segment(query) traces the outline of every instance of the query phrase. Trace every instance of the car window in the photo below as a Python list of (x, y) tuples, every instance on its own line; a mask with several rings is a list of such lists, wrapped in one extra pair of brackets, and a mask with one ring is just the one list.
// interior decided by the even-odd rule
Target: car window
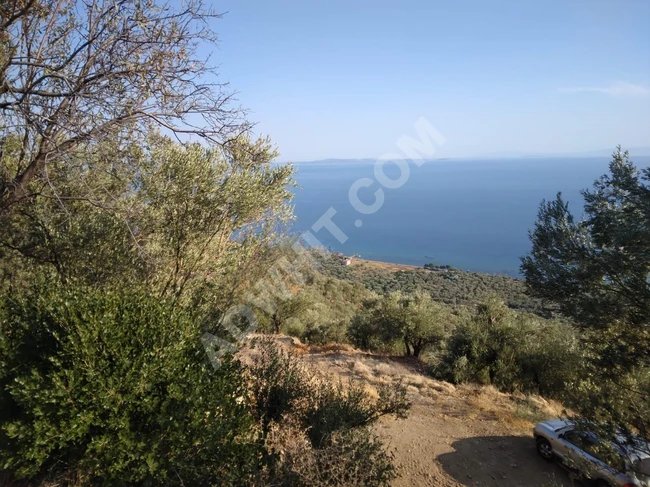
[(584, 450), (589, 442), (584, 433), (572, 430), (567, 432), (562, 435), (563, 439), (576, 446)]
[(606, 443), (588, 443), (584, 445), (584, 450), (591, 455), (610, 467), (619, 472), (625, 472), (625, 459), (616, 450)]
[(577, 431), (573, 430), (568, 432), (563, 435), (564, 439), (603, 463), (608, 466), (619, 472), (625, 472), (625, 460), (616, 450), (606, 443), (601, 442), (591, 433), (583, 431)]

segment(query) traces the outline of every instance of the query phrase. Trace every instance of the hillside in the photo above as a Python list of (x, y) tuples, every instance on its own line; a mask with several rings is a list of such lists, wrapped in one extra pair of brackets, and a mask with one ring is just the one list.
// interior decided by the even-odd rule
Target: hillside
[[(385, 442), (392, 453), (399, 478), (392, 484), (396, 487), (521, 486), (532, 487), (573, 486), (568, 474), (557, 465), (544, 462), (536, 453), (530, 430), (536, 421), (561, 415), (562, 409), (559, 404), (534, 395), (512, 395), (500, 393), (493, 388), (472, 385), (458, 386), (428, 378), (419, 362), (401, 357), (391, 357), (366, 353), (346, 345), (306, 346), (293, 337), (279, 336), (274, 339), (317, 371), (333, 380), (349, 380), (361, 382), (370, 394), (376, 394), (377, 387), (399, 383), (406, 384), (412, 407), (407, 419), (382, 419), (376, 428), (376, 432)], [(244, 348), (240, 354), (246, 361), (251, 348)]]
[(533, 298), (526, 293), (523, 281), (507, 276), (465, 271), (453, 268), (434, 270), (428, 270), (420, 267), (371, 261), (355, 258), (349, 266), (345, 265), (344, 260), (334, 254), (320, 257), (319, 271), (325, 275), (362, 284), (371, 291), (381, 294), (396, 291), (411, 293), (418, 289), (429, 291), (434, 300), (455, 306), (460, 305), (473, 305), (492, 295), (497, 295), (503, 299), (510, 308), (547, 317), (553, 314), (554, 308), (538, 299)]

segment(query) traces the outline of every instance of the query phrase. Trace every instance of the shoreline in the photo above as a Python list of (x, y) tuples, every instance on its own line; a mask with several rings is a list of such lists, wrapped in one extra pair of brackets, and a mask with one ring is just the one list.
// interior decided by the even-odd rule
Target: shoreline
[[(348, 267), (355, 267), (362, 271), (365, 270), (375, 270), (395, 272), (400, 271), (414, 271), (418, 270), (432, 272), (436, 272), (440, 273), (444, 272), (442, 269), (438, 270), (429, 270), (422, 266), (408, 264), (404, 264), (353, 257)], [(521, 277), (516, 276), (506, 273), (492, 273), (488, 272), (465, 270), (467, 269), (454, 268), (455, 272), (474, 274), (481, 274), (491, 276), (506, 277), (514, 280), (521, 281)]]
[(419, 266), (406, 264), (402, 264), (383, 261), (372, 260), (354, 257), (351, 261), (349, 267), (363, 267), (372, 269), (397, 271), (402, 270), (425, 270), (423, 266)]

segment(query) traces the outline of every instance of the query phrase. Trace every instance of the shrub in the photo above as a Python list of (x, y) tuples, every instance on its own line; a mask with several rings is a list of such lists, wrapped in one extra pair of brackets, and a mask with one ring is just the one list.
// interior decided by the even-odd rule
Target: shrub
[(330, 330), (331, 324), (314, 323), (312, 322), (306, 325), (304, 332), (301, 338), (305, 343), (315, 345), (322, 345), (331, 341), (336, 341), (334, 340), (330, 340)]
[[(290, 336), (296, 337), (302, 340), (305, 334), (305, 327), (303, 323), (297, 320), (290, 320), (285, 326), (284, 333)], [(263, 329), (259, 331), (264, 331)]]
[(566, 385), (579, 376), (582, 361), (576, 333), (570, 325), (555, 321), (546, 321), (533, 316), (514, 312), (497, 299), (490, 299), (478, 306), (476, 312), (459, 324), (453, 332), (440, 362), (434, 369), (434, 373), (441, 378), (455, 383), (474, 382), (493, 385), (502, 391), (511, 392), (516, 390), (540, 393), (549, 396), (559, 396), (564, 392)]
[(542, 321), (537, 324), (534, 331), (528, 338), (528, 344), (525, 357), (522, 358), (522, 371), (528, 383), (526, 388), (534, 391), (545, 396), (558, 397), (563, 394), (566, 390), (576, 379), (585, 375), (584, 353), (576, 330), (569, 324), (557, 321)]
[(327, 446), (320, 449), (313, 449), (302, 430), (289, 428), (285, 425), (279, 437), (273, 438), (274, 442), (272, 449), (282, 451), (278, 472), (274, 475), (272, 485), (297, 487), (364, 486), (375, 487), (388, 485), (396, 476), (392, 461), (392, 455), (384, 450), (381, 441), (366, 428), (357, 429), (335, 434), (331, 443)]
[(0, 461), (4, 468), (19, 478), (42, 476), (73, 476), (91, 483), (101, 480), (104, 485), (249, 485), (255, 473), (260, 448), (246, 400), (246, 385), (239, 361), (226, 360), (215, 372), (201, 346), (199, 327), (181, 312), (171, 310), (167, 303), (134, 290), (114, 291), (52, 285), (43, 286), (22, 297), (4, 297), (0, 302), (0, 390), (2, 395)]
[(252, 380), (250, 388), (254, 407), (254, 414), (260, 422), (264, 435), (268, 435), (269, 427), (273, 422), (278, 423), (297, 408), (297, 403), (308, 394), (309, 383), (304, 367), (295, 360), (288, 354), (279, 349), (277, 344), (267, 339), (256, 342), (256, 348), (258, 352), (249, 368), (249, 373)]
[(367, 428), (382, 415), (393, 414), (404, 417), (410, 405), (407, 401), (405, 388), (400, 386), (380, 389), (378, 400), (372, 400), (361, 386), (351, 383), (335, 385), (316, 375), (298, 362), (291, 354), (269, 340), (258, 342), (258, 353), (250, 370), (250, 379), (257, 416), (263, 423), (269, 463), (267, 484), (299, 486), (326, 485), (367, 485), (374, 486), (387, 485), (394, 475), (391, 459), (380, 442)]
[(400, 386), (386, 387), (379, 390), (379, 398), (376, 402), (370, 400), (362, 386), (352, 383), (334, 385), (328, 382), (319, 382), (316, 388), (309, 397), (309, 404), (302, 413), (302, 421), (313, 447), (322, 448), (331, 444), (335, 433), (342, 432), (369, 425), (383, 415), (393, 414), (404, 418), (410, 405), (406, 399), (406, 389)]
[(347, 337), (352, 344), (356, 347), (365, 350), (371, 350), (377, 347), (377, 326), (374, 322), (372, 315), (368, 311), (363, 311), (354, 316), (348, 326)]
[(377, 340), (386, 343), (402, 341), (405, 354), (418, 357), (428, 347), (440, 345), (446, 337), (448, 330), (455, 319), (450, 310), (446, 305), (432, 301), (431, 296), (425, 292), (417, 291), (411, 295), (404, 295), (398, 292), (389, 294), (383, 297), (364, 301), (364, 310), (351, 320), (348, 330), (348, 335), (351, 341), (356, 345), (366, 349), (371, 349)]

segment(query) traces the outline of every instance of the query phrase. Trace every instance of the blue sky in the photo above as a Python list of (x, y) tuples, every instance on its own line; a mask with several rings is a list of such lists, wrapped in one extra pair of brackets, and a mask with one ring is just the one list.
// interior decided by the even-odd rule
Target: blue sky
[(620, 143), (626, 147), (650, 146), (650, 0), (437, 0), (398, 0), (296, 1), (229, 0), (213, 4), (213, 9), (229, 12), (214, 25), (220, 36), (219, 48), (213, 52), (213, 62), (220, 64), (221, 79), (229, 81), (260, 132), (270, 135), (281, 151), (283, 160), (297, 161), (330, 158), (372, 158), (393, 150), (400, 135), (414, 135), (413, 122), (423, 116), (447, 138), (439, 156), (450, 157), (577, 152), (611, 148)]

